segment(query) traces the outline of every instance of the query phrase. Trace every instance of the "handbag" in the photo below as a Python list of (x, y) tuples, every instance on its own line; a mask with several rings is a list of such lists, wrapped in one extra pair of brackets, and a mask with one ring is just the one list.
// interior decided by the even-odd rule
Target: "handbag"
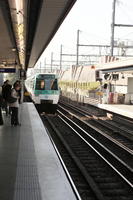
[(17, 100), (17, 98), (10, 96), (8, 96), (7, 101), (9, 103), (15, 103)]

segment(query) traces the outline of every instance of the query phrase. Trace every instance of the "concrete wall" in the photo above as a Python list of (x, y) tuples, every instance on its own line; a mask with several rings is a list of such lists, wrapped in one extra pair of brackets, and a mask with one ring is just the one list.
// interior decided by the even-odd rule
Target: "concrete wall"
[(133, 77), (129, 77), (128, 80), (128, 93), (133, 93)]

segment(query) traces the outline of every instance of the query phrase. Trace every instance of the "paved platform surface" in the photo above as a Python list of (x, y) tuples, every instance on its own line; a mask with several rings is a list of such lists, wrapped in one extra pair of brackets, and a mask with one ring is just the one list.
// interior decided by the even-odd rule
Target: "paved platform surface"
[(85, 101), (85, 103), (93, 105), (102, 109), (106, 109), (105, 110), (119, 114), (133, 119), (133, 105), (129, 104), (131, 105), (123, 104), (101, 104), (99, 99), (93, 98), (86, 98)]
[(97, 104), (96, 106), (103, 109), (116, 113), (122, 115), (133, 119), (133, 105), (119, 104)]
[(31, 103), (25, 103), (20, 106), (20, 118), (21, 126), (11, 127), (10, 122), (10, 117), (4, 117), (4, 125), (0, 127), (0, 200), (77, 200), (73, 192), (69, 183), (62, 167), (52, 144), (50, 140), (46, 130), (33, 104)]

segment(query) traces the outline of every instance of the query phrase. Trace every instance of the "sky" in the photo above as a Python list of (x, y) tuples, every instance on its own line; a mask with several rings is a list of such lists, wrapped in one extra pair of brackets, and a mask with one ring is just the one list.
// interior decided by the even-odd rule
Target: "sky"
[[(68, 53), (66, 54), (76, 53), (77, 30), (80, 30), (79, 37), (79, 44), (110, 44), (111, 33), (112, 11), (112, 6), (113, 0), (77, 0), (77, 1), (60, 27), (52, 40), (38, 61), (35, 67), (39, 67), (40, 61), (43, 63), (50, 63), (51, 58), (51, 54), (53, 51), (53, 60), (59, 60), (60, 52), (60, 48), (62, 44), (62, 53)], [(133, 24), (133, 0), (117, 0), (116, 7), (115, 23), (120, 24)], [(125, 40), (129, 39), (133, 41), (133, 27), (115, 27), (115, 39), (120, 40)], [(84, 51), (87, 51), (87, 49), (84, 48)]]

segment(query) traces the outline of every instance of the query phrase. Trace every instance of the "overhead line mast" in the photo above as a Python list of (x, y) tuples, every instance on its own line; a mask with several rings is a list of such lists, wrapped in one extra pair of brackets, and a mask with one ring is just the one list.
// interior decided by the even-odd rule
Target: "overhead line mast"
[(112, 18), (111, 31), (111, 46), (110, 44), (111, 48), (111, 56), (113, 56), (114, 44), (114, 34), (115, 20), (115, 10), (116, 4), (116, 0), (113, 1), (113, 7), (112, 5), (113, 10), (112, 14)]
[(110, 55), (113, 56), (114, 54), (114, 46), (115, 48), (114, 43), (114, 32), (115, 26), (120, 27), (133, 27), (133, 25), (131, 24), (116, 24), (115, 21), (116, 5), (117, 0), (113, 0), (112, 9), (113, 9), (112, 16), (111, 32), (111, 51)]

